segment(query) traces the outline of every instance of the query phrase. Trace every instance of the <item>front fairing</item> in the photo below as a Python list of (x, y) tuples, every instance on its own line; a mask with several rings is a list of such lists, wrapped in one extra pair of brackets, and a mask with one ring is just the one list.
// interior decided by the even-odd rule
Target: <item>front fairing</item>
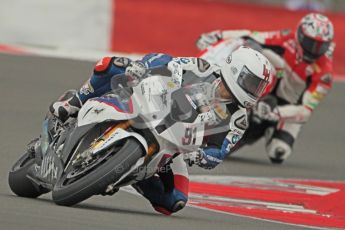
[(137, 104), (131, 100), (128, 102), (129, 110), (124, 110), (123, 107), (117, 105), (115, 102), (118, 99), (113, 95), (109, 94), (109, 95), (101, 97), (88, 100), (83, 106), (79, 112), (78, 117), (78, 126), (82, 126), (94, 123), (99, 123), (110, 120), (117, 120), (117, 121), (133, 119), (133, 118), (137, 117), (138, 113)]
[(136, 101), (137, 108), (140, 110), (140, 117), (144, 122), (144, 124), (136, 124), (138, 127), (143, 125), (149, 128), (155, 127), (165, 117), (170, 113), (171, 107), (171, 93), (177, 89), (175, 84), (172, 82), (170, 77), (160, 76), (154, 76), (144, 79), (139, 85), (133, 88), (133, 101)]
[[(169, 113), (170, 97), (169, 98), (171, 92), (179, 88), (178, 80), (182, 75), (182, 69), (176, 66), (176, 71), (172, 72), (165, 67), (156, 68), (151, 70), (146, 78), (141, 81), (136, 85), (133, 85), (133, 82), (123, 84), (124, 75), (117, 75), (112, 78), (111, 83), (112, 90), (107, 94), (100, 97), (89, 99), (80, 110), (78, 116), (78, 126), (81, 126), (92, 123), (97, 123), (109, 120), (128, 120), (133, 119), (139, 116), (145, 120), (154, 124), (167, 114)], [(144, 124), (150, 127), (149, 122)]]

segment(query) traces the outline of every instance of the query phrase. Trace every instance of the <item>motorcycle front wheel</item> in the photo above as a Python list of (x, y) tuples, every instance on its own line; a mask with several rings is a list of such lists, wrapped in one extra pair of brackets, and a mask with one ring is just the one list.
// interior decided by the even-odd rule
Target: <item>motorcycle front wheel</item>
[(74, 168), (70, 166), (62, 175), (54, 187), (52, 194), (53, 201), (58, 205), (71, 206), (83, 201), (92, 196), (104, 192), (108, 185), (115, 182), (117, 180), (133, 166), (143, 155), (143, 150), (141, 144), (133, 138), (127, 138), (122, 146), (122, 147), (98, 164), (91, 170), (76, 178), (70, 179), (68, 176)]

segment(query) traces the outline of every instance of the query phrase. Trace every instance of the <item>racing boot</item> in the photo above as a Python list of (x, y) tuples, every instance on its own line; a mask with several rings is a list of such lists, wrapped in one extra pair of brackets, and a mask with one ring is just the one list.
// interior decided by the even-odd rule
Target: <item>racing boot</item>
[(67, 90), (58, 100), (58, 101), (52, 103), (49, 108), (49, 111), (61, 121), (64, 123), (68, 118), (72, 117), (76, 117), (82, 105), (82, 103), (79, 98), (76, 90)]

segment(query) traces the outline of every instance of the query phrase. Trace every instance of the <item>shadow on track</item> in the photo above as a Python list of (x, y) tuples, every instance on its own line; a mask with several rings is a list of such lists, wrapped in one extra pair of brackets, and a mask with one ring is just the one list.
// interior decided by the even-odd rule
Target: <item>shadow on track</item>
[(17, 199), (28, 200), (32, 200), (36, 202), (49, 203), (53, 204), (53, 201), (51, 199), (43, 197), (35, 198), (33, 198), (21, 197), (11, 193), (4, 193), (0, 192), (0, 197), (4, 197), (12, 199)]
[(239, 156), (235, 156), (231, 155), (224, 160), (228, 162), (233, 162), (247, 164), (263, 165), (268, 166), (266, 165), (271, 165), (270, 161), (267, 159), (262, 159), (246, 158)]
[(188, 217), (183, 216), (179, 215), (174, 215), (168, 216), (155, 212), (152, 208), (152, 212), (148, 211), (141, 211), (132, 209), (128, 209), (103, 206), (91, 204), (78, 204), (74, 206), (71, 208), (84, 209), (94, 211), (98, 211), (115, 213), (130, 214), (134, 214), (138, 215), (154, 217), (163, 218), (183, 219), (194, 220), (200, 220), (200, 218)]
[[(162, 215), (164, 214), (156, 213), (152, 208), (152, 212), (148, 211), (142, 211), (131, 209), (127, 209), (123, 208), (115, 207), (104, 206), (87, 203), (82, 203), (71, 207), (67, 207), (65, 208), (77, 209), (93, 211), (107, 212), (111, 213), (132, 214), (153, 217), (165, 218), (168, 216)], [(43, 203), (53, 205), (55, 205), (53, 201), (49, 198), (44, 197), (34, 198), (30, 198), (20, 197), (13, 194), (7, 193), (0, 193), (0, 197), (2, 197), (13, 200), (22, 200), (31, 201), (39, 203)], [(196, 219), (198, 218), (193, 218), (181, 216), (182, 215), (176, 216), (178, 215), (171, 215), (173, 216), (169, 216), (169, 218), (186, 219)], [(62, 206), (57, 206), (56, 204), (56, 207), (64, 207)]]
[(165, 216), (158, 214), (160, 213), (146, 212), (131, 209), (127, 209), (103, 206), (91, 204), (78, 204), (70, 208), (82, 209), (94, 211), (98, 211), (115, 213), (130, 214), (135, 214), (139, 215), (152, 216), (163, 217)]

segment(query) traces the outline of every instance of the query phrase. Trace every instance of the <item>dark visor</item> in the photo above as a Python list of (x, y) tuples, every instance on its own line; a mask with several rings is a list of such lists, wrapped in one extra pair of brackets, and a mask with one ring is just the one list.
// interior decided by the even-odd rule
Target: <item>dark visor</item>
[(308, 53), (316, 57), (319, 57), (326, 53), (330, 45), (330, 42), (326, 42), (318, 41), (309, 37), (305, 35), (304, 34), (301, 27), (299, 27), (298, 30), (298, 40), (304, 50)]
[(237, 82), (242, 89), (255, 98), (257, 98), (261, 96), (265, 89), (268, 83), (268, 81), (261, 79), (254, 74), (245, 66), (242, 69), (240, 74), (239, 75)]

